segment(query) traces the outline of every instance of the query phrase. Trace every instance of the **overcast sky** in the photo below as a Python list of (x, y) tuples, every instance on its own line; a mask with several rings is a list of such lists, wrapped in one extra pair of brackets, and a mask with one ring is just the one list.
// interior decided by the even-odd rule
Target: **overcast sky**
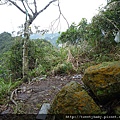
[[(69, 23), (70, 25), (73, 21), (74, 22), (77, 24), (79, 23), (82, 18), (87, 18), (88, 22), (90, 22), (91, 18), (96, 14), (98, 13), (98, 9), (101, 5), (104, 6), (106, 5), (106, 0), (60, 0), (60, 2), (61, 10), (64, 16), (65, 16)], [(25, 22), (25, 15), (16, 8), (17, 7), (4, 5), (2, 6), (0, 6), (0, 33), (4, 32), (4, 31), (12, 33), (10, 32), (14, 31), (18, 31), (18, 28), (16, 28)], [(55, 3), (51, 5), (46, 10), (37, 17), (33, 23), (33, 25), (39, 25), (40, 27), (40, 29), (49, 29), (50, 27), (51, 22), (57, 18), (58, 18), (59, 14), (58, 8), (59, 7), (55, 6)], [(64, 20), (61, 15), (61, 28), (59, 27), (58, 31), (64, 31), (67, 29), (67, 25), (65, 20)], [(39, 0), (41, 6), (38, 7), (38, 10), (41, 10), (45, 5), (45, 4), (49, 2), (51, 0)], [(54, 25), (54, 29), (57, 26), (57, 22), (55, 27)]]

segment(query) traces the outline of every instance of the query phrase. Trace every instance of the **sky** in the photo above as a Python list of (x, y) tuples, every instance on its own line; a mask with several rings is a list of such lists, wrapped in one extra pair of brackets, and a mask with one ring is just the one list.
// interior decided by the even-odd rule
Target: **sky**
[[(63, 14), (69, 23), (70, 24), (72, 24), (74, 21), (77, 25), (83, 17), (84, 18), (85, 18), (90, 22), (93, 16), (98, 13), (98, 8), (106, 5), (106, 0), (60, 0), (60, 2), (61, 10)], [(17, 31), (19, 30), (18, 26), (19, 26), (25, 22), (25, 15), (14, 6), (13, 6), (4, 5), (0, 6), (0, 33), (4, 32), (5, 31), (10, 33), (13, 31)], [(33, 25), (40, 26), (41, 31), (42, 29), (46, 29), (53, 30), (53, 28), (56, 30), (53, 31), (64, 31), (68, 28), (67, 25), (66, 21), (64, 20), (62, 16), (61, 15), (60, 22), (61, 24), (57, 27), (57, 25), (59, 21), (58, 20), (52, 28), (51, 26), (51, 22), (58, 18), (59, 14), (59, 11), (57, 5), (56, 7), (56, 3), (55, 3), (51, 5), (37, 17), (31, 26), (34, 32)], [(40, 10), (51, 0), (37, 0), (39, 1), (38, 6), (39, 4), (38, 10)], [(57, 29), (56, 29), (54, 28), (59, 28)]]

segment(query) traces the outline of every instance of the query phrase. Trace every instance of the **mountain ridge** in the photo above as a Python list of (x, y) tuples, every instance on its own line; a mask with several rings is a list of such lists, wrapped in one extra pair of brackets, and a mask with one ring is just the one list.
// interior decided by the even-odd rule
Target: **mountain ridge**
[(60, 35), (59, 33), (47, 33), (43, 35), (41, 34), (35, 33), (37, 34), (34, 34), (30, 35), (30, 39), (35, 39), (33, 40), (38, 39), (44, 39), (50, 42), (52, 45), (57, 46), (57, 43), (56, 42), (58, 38)]

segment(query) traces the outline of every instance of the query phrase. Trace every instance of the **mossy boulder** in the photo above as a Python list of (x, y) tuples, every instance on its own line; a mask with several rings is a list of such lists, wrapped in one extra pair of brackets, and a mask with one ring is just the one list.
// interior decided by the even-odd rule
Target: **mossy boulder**
[(81, 86), (80, 84), (74, 81), (71, 81), (71, 82), (65, 85), (61, 90), (55, 97), (53, 103), (52, 102), (50, 113), (53, 114), (100, 114), (101, 112), (100, 108), (99, 107), (94, 101), (88, 94)]
[(86, 69), (82, 80), (83, 80), (84, 84), (89, 87), (101, 103), (106, 103), (111, 100), (119, 96), (120, 94), (120, 61), (117, 61), (113, 62), (104, 62), (100, 64), (93, 66), (90, 67)]

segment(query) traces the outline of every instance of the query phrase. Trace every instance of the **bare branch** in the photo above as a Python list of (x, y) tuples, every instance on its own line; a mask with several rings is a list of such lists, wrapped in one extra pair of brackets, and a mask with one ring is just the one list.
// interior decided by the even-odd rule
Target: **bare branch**
[[(57, 29), (60, 23), (60, 20), (61, 14), (59, 14), (58, 18), (52, 21), (50, 27), (50, 28), (52, 32), (52, 34), (55, 30), (56, 29)], [(56, 28), (52, 30), (53, 26), (55, 25), (58, 20), (58, 23)]]
[[(36, 18), (41, 13), (45, 10), (50, 6), (50, 4), (52, 4), (53, 2), (56, 2), (57, 0), (53, 0), (49, 2), (43, 9), (36, 13), (34, 13), (33, 17), (30, 20), (29, 22), (30, 22), (30, 25)], [(37, 6), (36, 6), (37, 7)], [(37, 9), (37, 8), (36, 9)]]
[(32, 9), (31, 9), (28, 3), (28, 2), (25, 1), (27, 6), (30, 10), (32, 13), (33, 15), (34, 13)]
[[(28, 14), (29, 18), (29, 24), (33, 24), (32, 23), (40, 13), (41, 13), (45, 10), (53, 3), (57, 1), (58, 1), (58, 6), (57, 4), (59, 11), (59, 17), (51, 23), (52, 27), (55, 23), (56, 25), (57, 20), (58, 21), (57, 28), (59, 26), (60, 22), (60, 17), (62, 16), (66, 22), (68, 26), (69, 29), (69, 24), (67, 20), (61, 11), (60, 4), (59, 0), (51, 0), (44, 8), (39, 11), (37, 11), (37, 4), (36, 0), (34, 0), (34, 5), (35, 11), (32, 10), (29, 5), (27, 1), (23, 0), (18, 0), (22, 2), (24, 8), (23, 9), (17, 4), (18, 3), (12, 0), (5, 0), (7, 1), (14, 5), (15, 6), (22, 12), (26, 15), (26, 19)], [(32, 13), (32, 15), (29, 13), (28, 12), (28, 8)]]
[(17, 5), (16, 2), (15, 2), (11, 0), (7, 0), (10, 2), (14, 5), (22, 12), (25, 14), (27, 13)]
[(53, 0), (51, 1), (41, 10), (37, 13), (37, 15), (44, 11), (44, 10), (50, 6), (51, 3), (52, 5), (52, 3), (57, 1), (58, 0)]
[(26, 12), (26, 22), (28, 19), (28, 11), (25, 5), (23, 0), (21, 0), (21, 1)]
[(67, 23), (69, 29), (69, 24), (67, 20), (63, 14), (62, 13), (60, 7), (59, 0), (58, 1), (58, 6), (60, 14), (61, 14)]
[[(26, 22), (27, 20), (27, 14), (29, 16), (29, 20), (33, 19), (31, 18), (33, 17), (29, 14), (27, 9), (23, 1), (24, 0), (21, 0), (22, 3), (24, 7), (26, 15)], [(34, 13), (33, 14), (34, 16)]]
[[(19, 0), (22, 2), (25, 9), (25, 11), (20, 7), (17, 5), (17, 3), (12, 0), (7, 0), (14, 5), (16, 7), (23, 13), (26, 14), (26, 10), (27, 10), (24, 4), (23, 0)], [(29, 18), (31, 18), (31, 15), (28, 13)]]
[(37, 13), (37, 9), (36, 0), (34, 0), (35, 12), (36, 13)]
[(25, 5), (23, 0), (21, 0), (22, 3), (25, 10), (25, 11), (29, 12), (28, 11)]
[[(52, 32), (53, 32), (58, 29), (59, 24), (60, 25), (61, 25), (60, 22), (61, 15), (63, 17), (66, 22), (68, 26), (69, 29), (69, 24), (67, 20), (64, 15), (63, 15), (61, 11), (60, 6), (59, 0), (58, 1), (58, 5), (57, 5), (59, 10), (59, 14), (58, 18), (51, 22), (50, 28)], [(57, 22), (58, 20), (58, 23), (55, 29), (52, 29), (52, 28)], [(60, 26), (60, 27), (61, 27), (61, 26)]]

